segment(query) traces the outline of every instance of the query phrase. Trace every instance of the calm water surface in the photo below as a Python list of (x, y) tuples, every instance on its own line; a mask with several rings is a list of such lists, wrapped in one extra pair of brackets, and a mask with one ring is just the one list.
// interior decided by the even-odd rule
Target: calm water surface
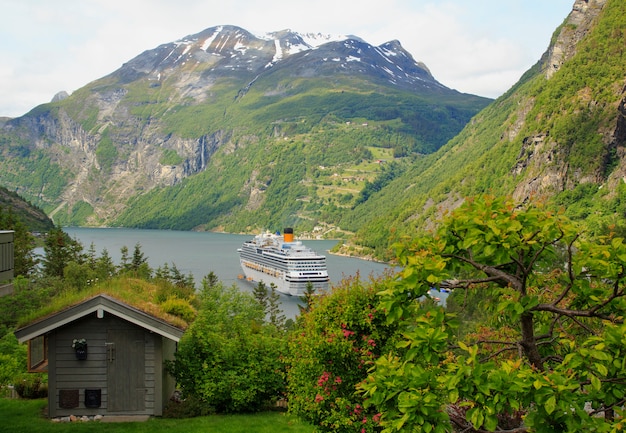
[[(105, 248), (115, 264), (119, 264), (122, 247), (127, 246), (131, 258), (136, 244), (140, 245), (141, 249), (149, 264), (154, 269), (165, 264), (171, 267), (173, 263), (182, 274), (193, 274), (197, 287), (207, 273), (214, 272), (225, 285), (237, 284), (242, 290), (252, 291), (253, 283), (240, 279), (241, 271), (237, 250), (245, 240), (251, 239), (252, 235), (240, 235), (216, 233), (158, 230), (147, 230), (116, 228), (80, 228), (69, 227), (62, 229), (82, 244), (86, 252), (93, 242), (98, 257)], [(359, 275), (366, 280), (370, 275), (381, 275), (388, 265), (379, 263), (329, 254), (328, 251), (338, 242), (326, 240), (307, 240), (302, 242), (319, 253), (326, 255), (331, 284), (337, 284), (345, 277)], [(286, 316), (292, 318), (298, 313), (299, 299), (281, 294), (281, 303)]]

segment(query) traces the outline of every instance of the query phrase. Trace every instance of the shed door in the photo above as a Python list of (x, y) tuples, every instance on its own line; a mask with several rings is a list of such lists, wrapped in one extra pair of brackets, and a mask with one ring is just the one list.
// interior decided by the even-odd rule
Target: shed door
[(107, 407), (109, 412), (120, 412), (141, 411), (145, 410), (145, 402), (146, 390), (144, 377), (145, 373), (145, 345), (144, 332), (140, 330), (109, 330), (107, 336), (107, 372), (108, 400)]

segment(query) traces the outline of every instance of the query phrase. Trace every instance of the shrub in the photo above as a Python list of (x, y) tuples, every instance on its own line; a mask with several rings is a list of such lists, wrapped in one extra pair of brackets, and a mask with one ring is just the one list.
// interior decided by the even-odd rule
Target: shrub
[(284, 346), (284, 339), (276, 336), (275, 327), (263, 323), (264, 313), (261, 307), (251, 294), (240, 292), (236, 286), (225, 288), (220, 284), (208, 286), (205, 279), (198, 315), (181, 340), (175, 361), (169, 364), (169, 368), (186, 396), (193, 397), (220, 413), (254, 412), (265, 409), (267, 405), (281, 397), (284, 391), (284, 369), (280, 360)]
[(184, 299), (174, 298), (170, 298), (161, 304), (161, 308), (167, 313), (181, 318), (190, 324), (196, 316), (197, 312), (188, 301)]
[(45, 375), (28, 373), (18, 376), (15, 380), (14, 387), (19, 397), (27, 399), (37, 399), (47, 397), (48, 393), (47, 379)]
[(203, 403), (201, 400), (194, 396), (190, 396), (182, 399), (170, 399), (164, 408), (163, 415), (164, 418), (177, 418), (175, 419), (190, 418), (200, 416), (206, 416), (212, 414), (213, 412), (210, 407)]
[(290, 336), (288, 361), (288, 395), (290, 412), (316, 425), (319, 431), (335, 432), (376, 431), (379, 416), (376, 408), (364, 409), (362, 396), (356, 394), (356, 386), (367, 377), (367, 372), (373, 361), (386, 351), (393, 339), (395, 328), (386, 325), (384, 314), (375, 307), (378, 302), (376, 293), (384, 289), (387, 279), (381, 278), (366, 285), (357, 276), (344, 281), (330, 293), (314, 300), (309, 311), (300, 318), (297, 326)]

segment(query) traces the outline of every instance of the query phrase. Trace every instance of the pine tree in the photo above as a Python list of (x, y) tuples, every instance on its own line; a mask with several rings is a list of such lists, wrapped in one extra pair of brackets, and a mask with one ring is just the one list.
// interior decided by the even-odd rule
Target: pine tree
[(301, 314), (310, 311), (312, 307), (314, 300), (315, 294), (315, 290), (313, 284), (309, 281), (306, 286), (304, 295), (303, 299), (304, 301), (304, 305), (298, 305), (299, 310)]
[(258, 301), (262, 308), (265, 314), (267, 314), (269, 302), (268, 297), (268, 289), (264, 282), (261, 281), (254, 287), (253, 292), (254, 298)]
[(207, 287), (208, 288), (212, 288), (217, 286), (219, 282), (219, 280), (216, 274), (212, 271), (204, 277), (202, 282), (203, 286)]
[(124, 246), (121, 247), (120, 251), (121, 253), (120, 264), (119, 268), (121, 272), (130, 270), (130, 265), (129, 252), (128, 247), (124, 245)]
[(111, 258), (107, 249), (105, 248), (102, 252), (100, 256), (96, 261), (96, 272), (99, 278), (108, 279), (115, 275), (116, 271), (116, 268)]
[(85, 258), (82, 252), (83, 248), (82, 244), (76, 240), (72, 238), (59, 227), (55, 227), (48, 234), (46, 238), (44, 248), (45, 256), (43, 260), (43, 271), (44, 275), (49, 276), (63, 277), (64, 268), (72, 261), (78, 264), (84, 263)]
[(280, 306), (280, 295), (276, 290), (276, 286), (273, 282), (270, 285), (270, 290), (267, 297), (267, 302), (266, 313), (269, 318), (269, 322), (275, 326), (279, 329), (285, 329), (286, 317), (281, 311)]
[(141, 267), (143, 265), (147, 263), (147, 259), (144, 255), (141, 249), (141, 244), (137, 243), (134, 248), (134, 250), (131, 265), (131, 269), (135, 271), (138, 271)]

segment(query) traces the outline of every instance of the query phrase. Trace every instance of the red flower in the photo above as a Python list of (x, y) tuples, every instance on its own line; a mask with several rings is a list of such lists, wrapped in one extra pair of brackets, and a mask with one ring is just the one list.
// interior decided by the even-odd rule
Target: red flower
[(324, 372), (319, 378), (317, 384), (320, 388), (321, 387), (328, 381), (330, 377), (330, 373), (326, 372)]

